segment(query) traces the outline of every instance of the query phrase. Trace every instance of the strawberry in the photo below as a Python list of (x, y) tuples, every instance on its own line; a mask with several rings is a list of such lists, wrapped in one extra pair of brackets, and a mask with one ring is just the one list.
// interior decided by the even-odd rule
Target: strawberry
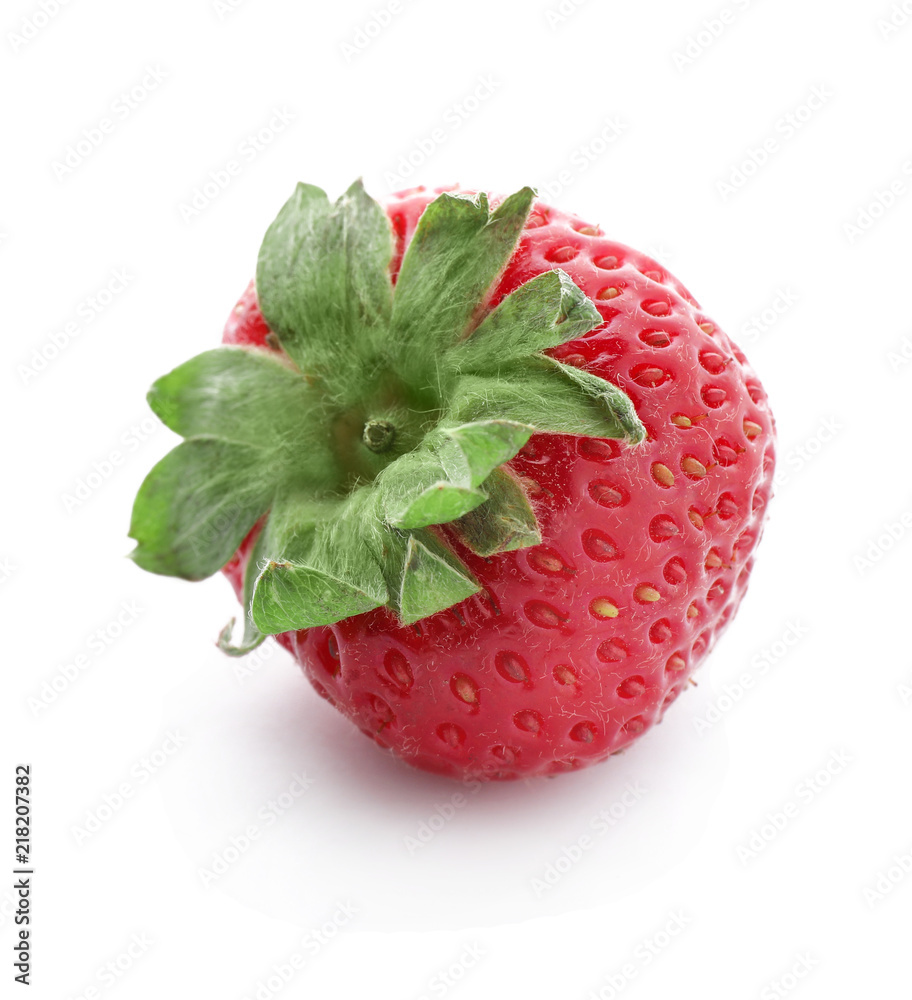
[(500, 200), (457, 190), (405, 192), (379, 207), (357, 183), (333, 206), (319, 189), (300, 185), (263, 240), (256, 277), (227, 322), (223, 347), (196, 357), (154, 384), (149, 402), (166, 424), (186, 438), (145, 479), (133, 511), (134, 560), (148, 570), (197, 580), (224, 568), (246, 609), (243, 640), (233, 646), (230, 625), (219, 640), (224, 651), (240, 656), (272, 634), (298, 659), (315, 689), (377, 743), (417, 767), (459, 778), (505, 779), (577, 769), (621, 751), (663, 717), (731, 619), (746, 589), (772, 486), (775, 428), (764, 391), (744, 356), (661, 264), (604, 236), (599, 228), (535, 200), (530, 188)]

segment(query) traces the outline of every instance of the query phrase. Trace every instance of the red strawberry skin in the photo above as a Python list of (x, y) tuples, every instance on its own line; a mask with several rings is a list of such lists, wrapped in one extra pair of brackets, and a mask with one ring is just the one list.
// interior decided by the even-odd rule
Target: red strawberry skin
[[(684, 287), (654, 260), (604, 237), (596, 226), (538, 202), (491, 304), (543, 271), (559, 267), (595, 302), (605, 322), (597, 330), (550, 353), (618, 385), (629, 395), (649, 434), (642, 446), (559, 435), (535, 435), (510, 465), (525, 480), (541, 526), (543, 545), (484, 559), (451, 542), (485, 588), (479, 595), (410, 627), (401, 628), (385, 607), (341, 622), (277, 637), (298, 659), (315, 689), (377, 743), (416, 767), (458, 778), (507, 779), (578, 769), (620, 751), (662, 718), (729, 622), (744, 595), (771, 492), (775, 457), (774, 424), (765, 393), (742, 353), (702, 311)], [(422, 212), (435, 195), (418, 189), (394, 197), (386, 207), (398, 239), (394, 273)], [(268, 332), (251, 285), (231, 315), (224, 342), (262, 345)], [(249, 541), (225, 570), (238, 591)]]

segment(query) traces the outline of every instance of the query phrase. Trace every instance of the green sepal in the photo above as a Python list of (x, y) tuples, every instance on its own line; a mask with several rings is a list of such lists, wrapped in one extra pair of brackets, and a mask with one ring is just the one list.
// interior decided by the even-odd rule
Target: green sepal
[(265, 633), (275, 634), (329, 624), (373, 609), (387, 602), (387, 594), (372, 596), (355, 585), (331, 572), (322, 571), (308, 565), (300, 565), (286, 560), (268, 563), (259, 576), (251, 605), (251, 614), (256, 627)]
[[(253, 347), (232, 347), (204, 351), (154, 382), (147, 396), (151, 409), (165, 425), (184, 438), (213, 437), (261, 449), (277, 448), (302, 431), (306, 432), (321, 403), (302, 375), (279, 354)], [(317, 445), (317, 434), (314, 439), (309, 445)]]
[(458, 486), (443, 480), (438, 480), (408, 499), (407, 503), (389, 522), (391, 526), (403, 529), (413, 529), (449, 522), (476, 508), (487, 500), (487, 495), (484, 491)]
[[(368, 489), (360, 489), (346, 499), (315, 504), (302, 497), (281, 503), (269, 516), (262, 552), (266, 562), (255, 582), (250, 602), (250, 615), (258, 631), (271, 634), (329, 624), (387, 604), (406, 625), (466, 599), (481, 588), (455, 556), (431, 531), (406, 532), (384, 525), (375, 512), (376, 496)], [(281, 551), (281, 558), (269, 555)]]
[(471, 597), (481, 589), (466, 567), (428, 531), (409, 534), (401, 575), (401, 582), (394, 606), (399, 620), (405, 625), (409, 625)]
[(462, 341), (445, 355), (446, 361), (455, 371), (485, 373), (511, 360), (523, 358), (570, 341), (591, 331), (602, 324), (603, 320), (595, 305), (564, 271), (557, 269), (539, 275), (526, 282), (508, 296), (481, 322), (468, 339)]
[(364, 544), (364, 532), (373, 529), (372, 518), (363, 508), (370, 499), (368, 491), (360, 490), (343, 499), (316, 501), (297, 495), (282, 497), (272, 510), (266, 527), (263, 557), (266, 562), (255, 583), (250, 607), (253, 622), (260, 631), (271, 634), (329, 624), (385, 604), (389, 600), (386, 585), (372, 547)]
[(527, 442), (534, 430), (531, 426), (513, 421), (494, 419), (441, 428), (441, 440), (437, 452), (449, 478), (455, 481), (468, 483), (472, 488), (481, 486), (494, 469), (513, 458)]
[(505, 420), (490, 420), (441, 428), (427, 436), (421, 447), (401, 457), (381, 472), (375, 483), (381, 512), (387, 524), (402, 529), (412, 529), (453, 521), (484, 503), (488, 496), (480, 487), (494, 469), (514, 457), (531, 435), (532, 427)]
[[(641, 443), (647, 438), (647, 431), (639, 418), (629, 397), (615, 385), (581, 368), (571, 365), (566, 365), (547, 356), (541, 356), (547, 367), (554, 366), (566, 379), (575, 384), (582, 393), (598, 403), (601, 412), (605, 413), (610, 431), (591, 435), (625, 440), (633, 446)], [(571, 433), (582, 434), (581, 430)]]
[(302, 376), (275, 353), (248, 347), (223, 346), (195, 356), (155, 382), (147, 395), (150, 407), (166, 426), (184, 438), (207, 436), (260, 448), (284, 429), (272, 414), (263, 414), (266, 399), (271, 400), (271, 408), (281, 414), (296, 410), (306, 415), (306, 386)]
[(468, 570), (432, 528), (404, 531), (383, 523), (378, 507), (377, 493), (369, 489), (362, 489), (357, 496), (360, 546), (375, 559), (386, 585), (388, 596), (387, 604), (404, 625), (412, 624), (419, 619), (446, 609), (477, 592), (480, 588)]
[(432, 445), (426, 445), (401, 457), (378, 476), (373, 486), (377, 500), (379, 514), (385, 524), (402, 529), (418, 528), (451, 520), (483, 503), (488, 496), (482, 491), (474, 489), (467, 480), (454, 482), (449, 478)]
[(247, 655), (265, 642), (267, 636), (260, 632), (249, 618), (249, 613), (245, 611), (245, 625), (242, 639), (240, 643), (235, 645), (232, 641), (232, 637), (236, 624), (236, 618), (232, 618), (219, 634), (216, 644), (219, 649), (228, 656), (239, 657)]
[(396, 285), (389, 339), (402, 365), (408, 369), (445, 351), (467, 333), (492, 286), (512, 255), (534, 200), (534, 191), (527, 186), (506, 199), (491, 213), (486, 195), (442, 194), (426, 207), (403, 259)]
[(504, 552), (540, 544), (542, 539), (536, 517), (522, 486), (514, 474), (505, 467), (494, 470), (485, 483), (485, 491), (490, 495), (487, 502), (450, 524), (448, 528), (459, 541), (478, 556), (489, 557)]
[(392, 229), (383, 208), (367, 195), (359, 179), (332, 207), (322, 189), (300, 183), (267, 232), (258, 257), (256, 284), (259, 309), (285, 350), (303, 372), (319, 373), (336, 386), (354, 378), (362, 380), (365, 365), (371, 364), (373, 352), (386, 333), (392, 308), (392, 283), (388, 267), (393, 250)]
[(235, 645), (230, 639), (234, 632), (234, 627), (237, 623), (237, 618), (232, 618), (219, 634), (218, 639), (215, 644), (226, 656), (246, 656), (264, 643), (268, 637), (264, 635), (252, 622), (248, 621), (249, 616), (245, 611), (244, 622), (244, 634), (239, 644)]
[(267, 470), (261, 467), (259, 451), (243, 445), (206, 437), (181, 443), (154, 467), (143, 482), (134, 504), (130, 535), (138, 544), (131, 556), (139, 566), (151, 572), (200, 581), (214, 573), (227, 563), (251, 528), (270, 506), (275, 488)]
[[(269, 463), (287, 479), (306, 483), (312, 490), (331, 488), (340, 479), (340, 471), (329, 446), (319, 418), (323, 402), (317, 390), (281, 356), (258, 348), (225, 346), (195, 356), (155, 382), (148, 395), (149, 405), (166, 425), (184, 438), (209, 437), (249, 446), (264, 453), (264, 464)], [(308, 456), (307, 464), (296, 461), (304, 451)]]
[(254, 587), (261, 568), (260, 563), (263, 553), (266, 534), (261, 529), (250, 552), (245, 568), (243, 592), (244, 627), (240, 643), (234, 644), (231, 640), (237, 620), (233, 618), (220, 633), (217, 645), (227, 655), (238, 657), (246, 655), (258, 647), (265, 641), (266, 637), (254, 624), (250, 611)]
[(544, 355), (537, 355), (502, 367), (488, 375), (465, 374), (456, 381), (450, 403), (452, 416), (467, 423), (499, 418), (530, 425), (537, 432), (558, 433), (607, 438), (624, 438), (633, 444), (643, 440), (647, 434), (627, 396), (610, 383), (592, 374), (561, 363)]

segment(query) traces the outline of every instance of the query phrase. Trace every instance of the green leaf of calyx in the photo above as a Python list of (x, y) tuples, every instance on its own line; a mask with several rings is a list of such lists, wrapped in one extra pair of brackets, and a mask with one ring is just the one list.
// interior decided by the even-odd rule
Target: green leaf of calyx
[(378, 511), (384, 523), (400, 529), (415, 528), (451, 520), (485, 501), (486, 495), (483, 491), (475, 490), (468, 481), (454, 481), (450, 480), (431, 442), (425, 441), (421, 447), (401, 457), (382, 471), (373, 484)]
[(268, 563), (258, 578), (251, 606), (251, 613), (256, 627), (266, 633), (275, 634), (329, 624), (366, 612), (386, 603), (386, 594), (374, 597), (331, 572), (284, 560)]
[(487, 494), (483, 491), (456, 486), (444, 480), (438, 480), (425, 488), (415, 496), (409, 497), (406, 503), (389, 523), (393, 526), (402, 529), (415, 529), (437, 524), (447, 523), (476, 508), (487, 500)]
[(222, 651), (228, 655), (237, 657), (245, 655), (257, 648), (265, 641), (266, 637), (254, 624), (250, 610), (255, 583), (261, 570), (261, 563), (266, 533), (261, 529), (249, 554), (245, 569), (243, 593), (244, 625), (241, 641), (237, 644), (232, 643), (231, 639), (236, 620), (232, 619), (220, 634), (217, 644)]
[(401, 622), (405, 625), (409, 625), (462, 601), (478, 592), (481, 588), (461, 562), (428, 531), (409, 534), (401, 576), (401, 583), (395, 602), (395, 609)]
[(258, 447), (281, 431), (272, 414), (263, 412), (266, 405), (284, 412), (295, 408), (307, 413), (302, 401), (307, 389), (303, 377), (276, 354), (255, 348), (224, 346), (197, 355), (156, 381), (148, 393), (148, 402), (155, 413), (170, 429), (186, 438), (209, 436)]
[(626, 439), (632, 444), (645, 440), (646, 432), (626, 394), (610, 383), (590, 373), (559, 362), (544, 355), (537, 355), (504, 366), (487, 375), (463, 375), (457, 379), (450, 402), (450, 412), (455, 419), (471, 422), (500, 418), (527, 424), (537, 432)]
[[(302, 498), (277, 505), (268, 522), (263, 550), (266, 563), (255, 582), (250, 607), (251, 618), (259, 631), (272, 634), (336, 622), (387, 604), (404, 625), (456, 604), (481, 588), (453, 553), (430, 531), (404, 532), (382, 524), (375, 512), (376, 496), (364, 488), (344, 500), (314, 504)], [(281, 561), (269, 553), (281, 552)]]
[(392, 463), (378, 477), (375, 484), (381, 512), (387, 524), (402, 529), (412, 529), (451, 522), (487, 501), (487, 493), (480, 488), (493, 470), (515, 456), (531, 435), (532, 427), (509, 421), (489, 420), (450, 427), (442, 427), (427, 436), (421, 447)]
[(436, 449), (449, 478), (476, 487), (481, 486), (494, 469), (513, 458), (526, 443), (533, 432), (533, 426), (504, 419), (493, 419), (440, 428), (440, 443)]
[(379, 510), (379, 497), (375, 491), (363, 489), (354, 494), (350, 510), (362, 550), (372, 555), (384, 579), (388, 595), (386, 603), (403, 624), (412, 624), (419, 619), (446, 609), (477, 592), (480, 588), (469, 571), (432, 528), (413, 530), (400, 530), (384, 523)]
[(278, 500), (272, 510), (266, 528), (263, 555), (266, 564), (256, 580), (251, 601), (251, 618), (259, 630), (271, 634), (328, 624), (378, 607), (389, 600), (386, 585), (372, 546), (365, 545), (365, 535), (379, 530), (364, 508), (370, 492), (360, 490), (343, 499), (314, 500), (304, 495), (285, 496)]
[(391, 226), (382, 207), (367, 195), (359, 180), (332, 207), (322, 189), (300, 183), (269, 229), (260, 248), (256, 284), (258, 301), (264, 318), (286, 351), (304, 373), (328, 375), (338, 385), (353, 377), (363, 384), (364, 368), (385, 336), (392, 306), (392, 285), (389, 268), (393, 247)]
[(460, 342), (445, 355), (448, 365), (458, 372), (484, 373), (514, 359), (523, 358), (570, 341), (600, 326), (603, 320), (595, 305), (564, 271), (557, 269), (534, 277), (505, 298), (485, 318), (467, 339)]
[(262, 467), (260, 452), (244, 445), (203, 438), (183, 442), (156, 465), (143, 482), (134, 504), (130, 535), (138, 544), (131, 556), (139, 566), (151, 572), (194, 580), (201, 580), (215, 573), (228, 562), (246, 535), (271, 504), (275, 487), (267, 469)]
[(532, 205), (534, 191), (527, 187), (506, 198), (492, 214), (484, 193), (473, 198), (457, 194), (443, 194), (429, 204), (420, 217), (415, 233), (403, 259), (396, 285), (390, 333), (400, 363), (407, 371), (448, 349), (466, 334), (492, 286), (505, 267), (515, 248)]
[(542, 539), (537, 520), (525, 492), (515, 476), (506, 468), (500, 468), (492, 472), (485, 483), (485, 490), (489, 496), (489, 501), (448, 525), (448, 529), (471, 551), (482, 557), (489, 557), (504, 552), (540, 544)]
[[(263, 464), (271, 464), (275, 475), (295, 481), (304, 481), (313, 489), (330, 489), (339, 482), (341, 472), (331, 451), (321, 416), (321, 396), (287, 360), (271, 352), (254, 348), (228, 346), (214, 349), (194, 357), (155, 382), (148, 397), (151, 408), (169, 428), (187, 439), (206, 437), (246, 445), (263, 453)], [(307, 463), (300, 462), (302, 454), (307, 454)]]

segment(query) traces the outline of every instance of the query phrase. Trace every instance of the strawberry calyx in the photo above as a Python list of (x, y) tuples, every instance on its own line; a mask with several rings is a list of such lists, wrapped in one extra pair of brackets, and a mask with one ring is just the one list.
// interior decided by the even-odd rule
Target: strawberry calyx
[(442, 194), (425, 208), (396, 277), (392, 277), (393, 233), (383, 208), (367, 195), (359, 180), (333, 205), (321, 189), (300, 183), (264, 237), (255, 279), (259, 306), (271, 331), (270, 348), (227, 346), (204, 352), (155, 382), (149, 394), (149, 405), (166, 425), (185, 439), (149, 473), (136, 498), (130, 533), (138, 544), (131, 557), (145, 570), (199, 581), (226, 564), (255, 525), (262, 523), (246, 566), (244, 639), (233, 646), (228, 627), (219, 642), (227, 652), (244, 653), (272, 634), (332, 623), (386, 605), (407, 625), (458, 603), (481, 589), (450, 543), (454, 540), (485, 557), (541, 542), (536, 518), (522, 485), (507, 464), (535, 432), (643, 441), (646, 433), (628, 398), (616, 385), (541, 353), (595, 329), (603, 322), (594, 304), (559, 268), (542, 273), (490, 308), (488, 297), (516, 247), (535, 195), (526, 187), (491, 208), (485, 195)]

